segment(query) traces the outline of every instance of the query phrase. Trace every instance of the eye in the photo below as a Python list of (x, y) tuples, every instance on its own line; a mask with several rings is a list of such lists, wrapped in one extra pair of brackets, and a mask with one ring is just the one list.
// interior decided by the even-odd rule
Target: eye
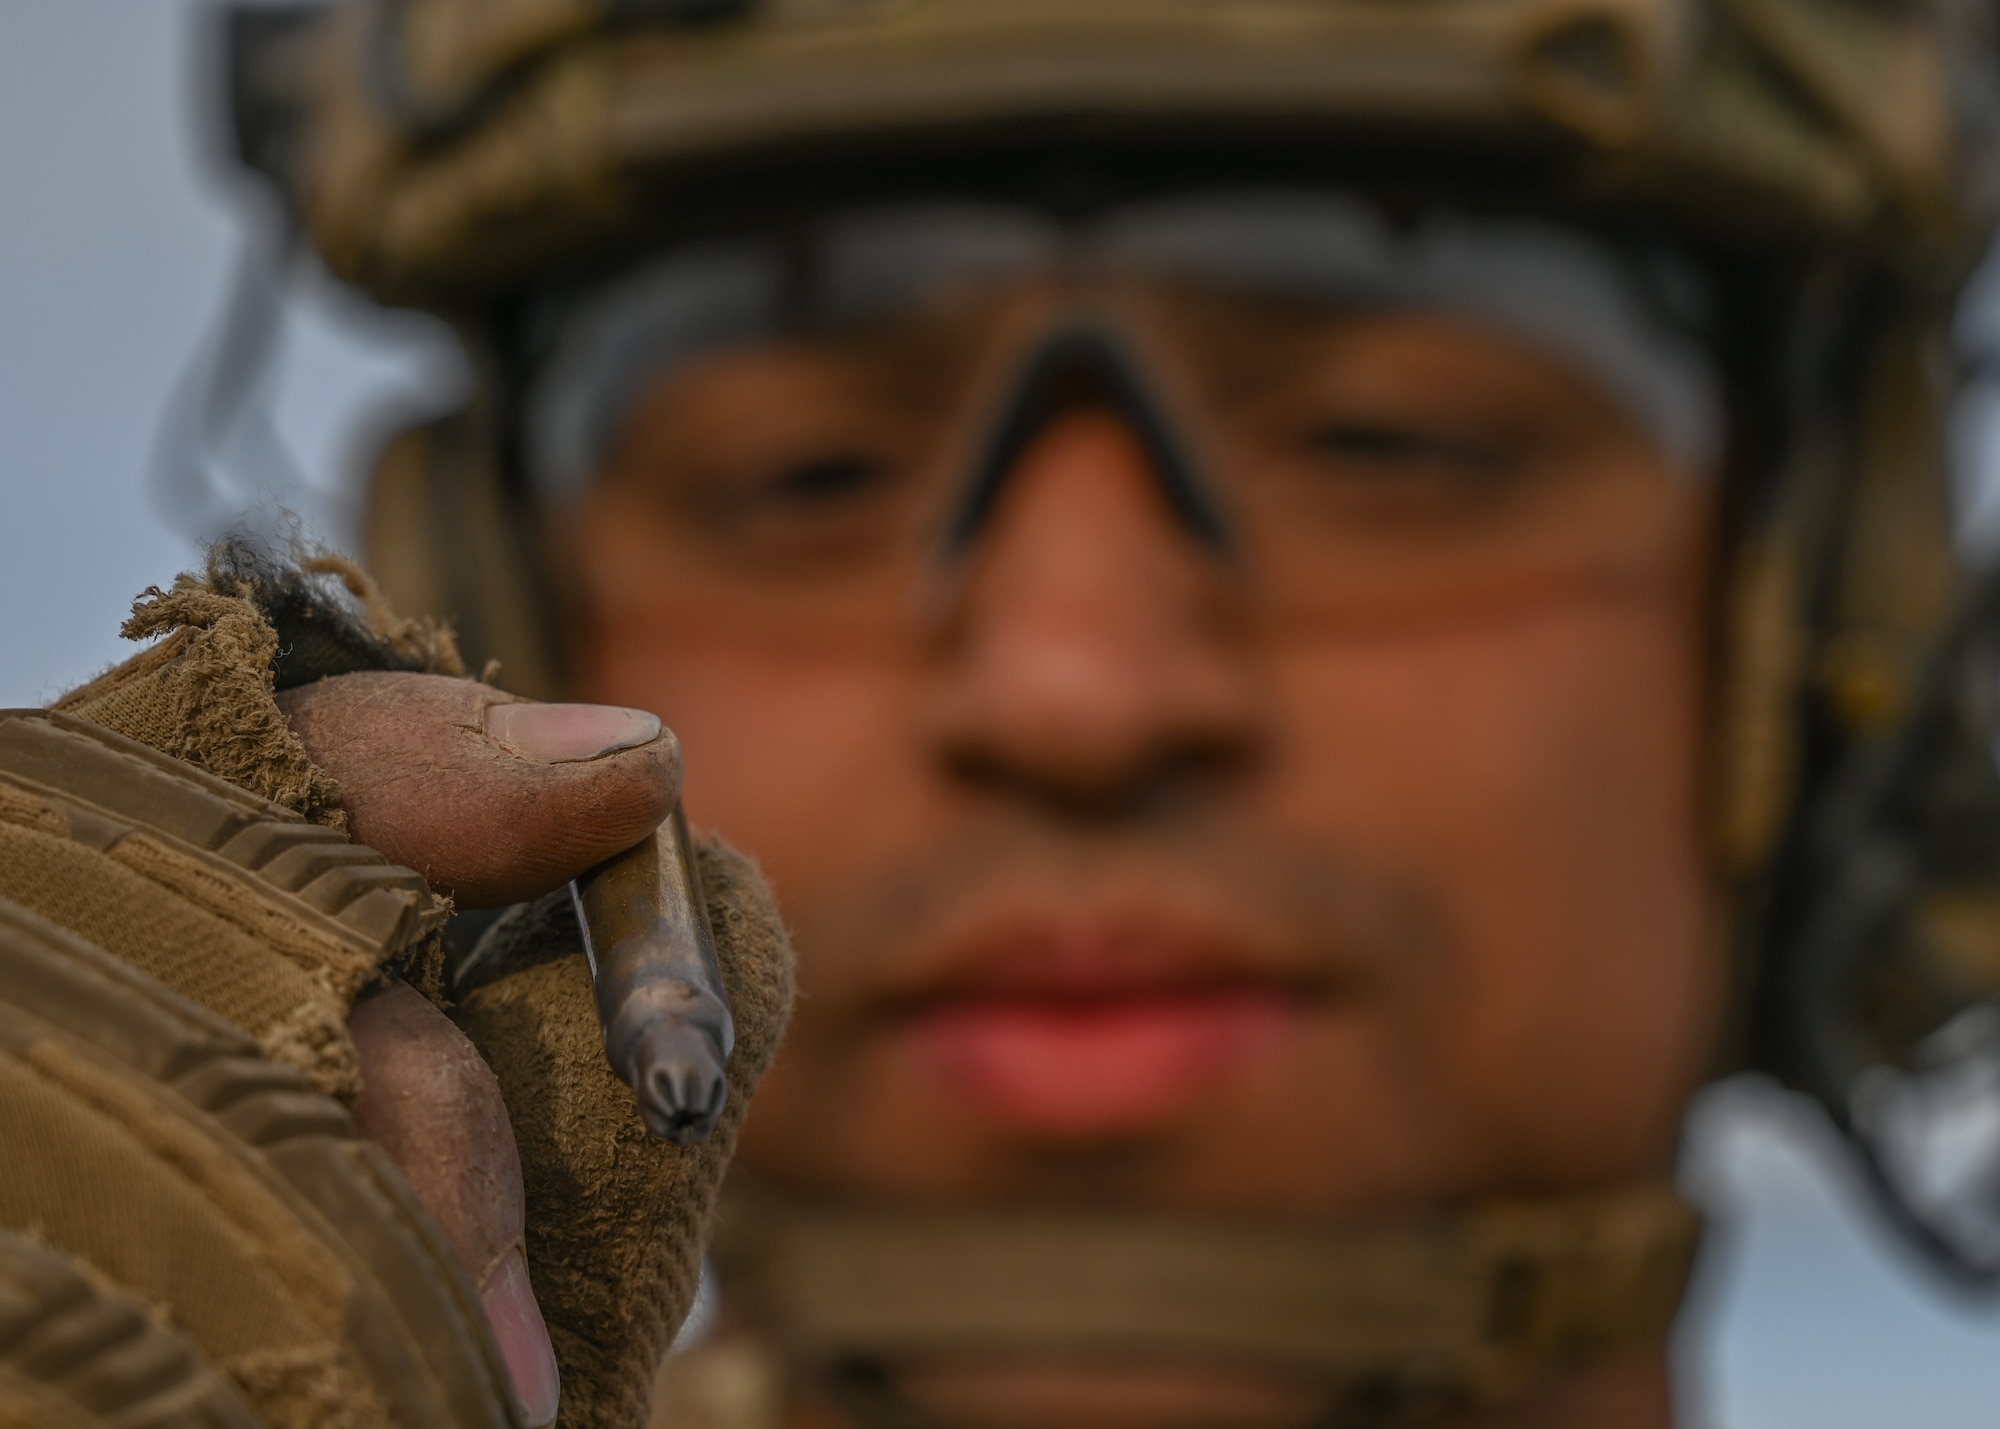
[(837, 520), (880, 503), (896, 485), (896, 463), (885, 453), (826, 449), (744, 455), (706, 484), (706, 498), (712, 516), (728, 522), (754, 521), (815, 522)]
[(773, 450), (746, 452), (714, 470), (698, 489), (708, 533), (742, 558), (790, 562), (802, 569), (814, 562), (859, 560), (878, 554), (904, 540), (921, 521), (925, 492), (910, 459), (894, 441), (840, 443), (829, 441), (772, 442)]
[(1519, 466), (1514, 444), (1492, 439), (1462, 436), (1417, 426), (1368, 422), (1338, 421), (1319, 424), (1305, 433), (1305, 445), (1317, 457), (1352, 474), (1487, 487), (1503, 485)]
[(825, 506), (862, 494), (882, 484), (886, 476), (884, 465), (876, 459), (856, 453), (836, 453), (810, 459), (793, 466), (765, 485), (759, 495), (811, 506)]

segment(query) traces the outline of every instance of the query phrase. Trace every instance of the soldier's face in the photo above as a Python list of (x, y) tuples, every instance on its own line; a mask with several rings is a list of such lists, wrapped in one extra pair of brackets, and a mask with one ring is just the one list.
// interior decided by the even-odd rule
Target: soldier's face
[(728, 355), (657, 381), (575, 514), (570, 537), (581, 697), (656, 710), (683, 740), (689, 813), (760, 859), (797, 939), (802, 997), (741, 1142), (743, 1164), (787, 1184), (917, 1200), (1070, 1200), (1327, 1216), (1622, 1179), (1669, 1163), (1683, 1104), (1703, 1071), (1720, 1007), (1717, 896), (1704, 851), (1703, 663), (1713, 483), (1680, 470), (1590, 381), (1504, 338), (1440, 318), (1380, 313), (1301, 325), (1258, 313), (1181, 313), (1201, 360), (1166, 385), (1205, 413), (1196, 426), (1239, 540), (1218, 553), (1179, 519), (1131, 422), (1084, 389), (1034, 431), (971, 544), (951, 558), (918, 540), (979, 424), (976, 409), (940, 421), (950, 364), (920, 360), (923, 335)]

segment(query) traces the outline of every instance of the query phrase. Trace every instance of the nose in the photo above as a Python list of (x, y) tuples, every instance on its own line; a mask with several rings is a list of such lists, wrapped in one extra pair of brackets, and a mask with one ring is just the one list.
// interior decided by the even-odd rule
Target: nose
[(1248, 763), (1257, 746), (1260, 712), (1248, 642), (1227, 570), (1170, 507), (1143, 441), (1115, 408), (1078, 407), (1052, 417), (1023, 447), (962, 566), (936, 640), (936, 745), (954, 778), (1074, 811), (1117, 812), (1220, 778)]

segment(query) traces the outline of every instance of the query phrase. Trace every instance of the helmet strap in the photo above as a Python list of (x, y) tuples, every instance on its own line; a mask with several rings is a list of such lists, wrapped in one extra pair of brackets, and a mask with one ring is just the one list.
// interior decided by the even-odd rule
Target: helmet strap
[(735, 1178), (730, 1184), (713, 1251), (725, 1296), (795, 1374), (878, 1429), (913, 1429), (925, 1420), (897, 1391), (902, 1370), (960, 1362), (1087, 1360), (1234, 1365), (1325, 1388), (1329, 1424), (1380, 1424), (1509, 1403), (1553, 1373), (1663, 1343), (1683, 1296), (1700, 1234), (1698, 1214), (1663, 1180), (1587, 1195), (1485, 1205), (1434, 1217), (1333, 1224), (1122, 1213), (1115, 1211), (912, 1208), (795, 1197)]

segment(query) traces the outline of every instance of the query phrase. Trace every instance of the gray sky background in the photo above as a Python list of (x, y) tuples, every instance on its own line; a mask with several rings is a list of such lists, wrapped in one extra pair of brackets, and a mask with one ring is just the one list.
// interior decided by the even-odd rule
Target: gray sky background
[[(116, 631), (136, 591), (192, 564), (194, 546), (160, 520), (142, 485), (154, 432), (171, 386), (211, 321), (239, 246), (239, 192), (203, 156), (196, 112), (203, 6), (188, 0), (0, 0), (0, 546), (0, 706), (39, 704), (123, 655)], [(1693, 1119), (1685, 1179), (1718, 1218), (1682, 1347), (1684, 1416), (1689, 1429), (1989, 1429), (2000, 1422), (2000, 1313), (1954, 1302), (1875, 1232), (1824, 1130), (1793, 1101), (1751, 1082), (1714, 1091)], [(337, 492), (387, 412), (424, 407), (455, 382), (455, 369), (436, 334), (307, 283), (289, 305), (277, 403), (279, 428), (310, 483)], [(338, 505), (323, 505), (322, 533), (339, 538)], [(1984, 306), (2000, 329), (2000, 301)]]

